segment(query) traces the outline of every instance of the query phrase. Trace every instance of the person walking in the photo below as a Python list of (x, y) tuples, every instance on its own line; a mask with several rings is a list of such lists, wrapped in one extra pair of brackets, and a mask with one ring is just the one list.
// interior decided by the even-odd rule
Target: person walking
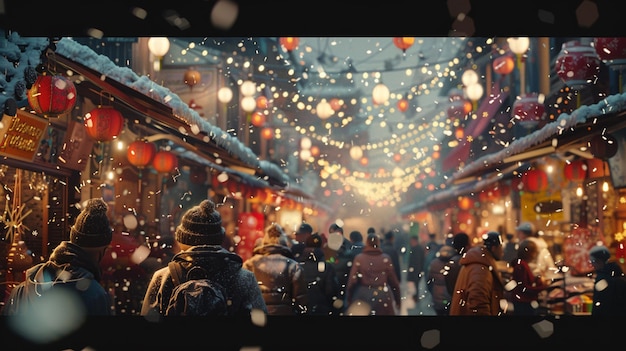
[(437, 242), (435, 233), (428, 233), (429, 241), (425, 243), (424, 250), (424, 256), (423, 271), (428, 274), (430, 264), (443, 244)]
[(394, 232), (390, 230), (390, 231), (385, 232), (384, 239), (381, 245), (381, 248), (383, 252), (389, 255), (391, 259), (394, 266), (396, 275), (399, 281), (401, 281), (401, 267), (400, 256), (395, 245), (395, 236)]
[(539, 304), (538, 300), (539, 294), (548, 287), (543, 281), (541, 277), (534, 274), (529, 266), (529, 262), (536, 258), (538, 253), (538, 249), (534, 241), (530, 240), (524, 240), (519, 245), (517, 253), (517, 258), (511, 262), (513, 269), (511, 278), (515, 283), (509, 294), (513, 305), (513, 315), (529, 316), (536, 315)]
[(364, 308), (362, 314), (373, 315), (395, 315), (400, 311), (401, 305), (401, 295), (400, 284), (396, 276), (393, 265), (390, 258), (387, 254), (383, 253), (380, 247), (380, 238), (375, 234), (371, 234), (367, 236), (365, 246), (362, 252), (355, 256), (350, 272), (347, 288), (347, 296), (348, 306), (347, 313), (351, 315)]
[(4, 307), (2, 311), (2, 315), (29, 315), (36, 319), (38, 314), (47, 313), (53, 306), (64, 309), (68, 316), (77, 315), (86, 315), (107, 316), (113, 314), (113, 308), (110, 294), (103, 288), (100, 282), (102, 274), (99, 264), (105, 254), (107, 247), (112, 242), (112, 230), (107, 214), (108, 206), (101, 198), (94, 198), (88, 200), (85, 206), (76, 218), (69, 234), (69, 241), (63, 241), (55, 248), (46, 262), (40, 263), (26, 270), (26, 279), (12, 289)]
[[(261, 245), (253, 250), (253, 256), (243, 262), (243, 267), (254, 274), (258, 282), (269, 315), (300, 315), (307, 313), (307, 287), (303, 267), (294, 258), (290, 249), (279, 242), (284, 232), (281, 226), (276, 223), (272, 223), (266, 229)], [(302, 253), (304, 256), (304, 248)]]
[[(355, 231), (351, 231), (349, 235), (349, 239), (351, 243), (351, 249), (353, 252), (355, 256), (362, 252), (363, 249), (365, 245), (363, 241), (363, 236), (361, 232), (357, 230), (353, 230)], [(372, 235), (376, 235), (375, 233)]]
[(454, 254), (449, 260), (447, 265), (448, 269), (448, 274), (445, 276), (447, 289), (451, 297), (454, 290), (454, 287), (461, 267), (460, 260), (463, 256), (471, 247), (471, 243), (468, 235), (464, 232), (459, 232), (455, 234), (452, 240), (452, 246), (454, 249)]
[(309, 223), (303, 222), (300, 226), (296, 232), (295, 237), (296, 242), (291, 245), (290, 249), (293, 255), (293, 258), (297, 261), (302, 261), (307, 257), (304, 257), (303, 253), (305, 246), (305, 242), (309, 236), (313, 233), (313, 228)]
[(496, 316), (501, 314), (502, 310), (500, 305), (504, 290), (502, 280), (496, 266), (496, 261), (501, 258), (503, 249), (501, 237), (499, 233), (491, 231), (483, 235), (483, 244), (470, 249), (459, 261), (462, 266), (456, 282), (450, 306), (450, 316), (471, 315)]
[(591, 316), (622, 316), (626, 315), (626, 282), (623, 271), (617, 262), (610, 260), (611, 256), (610, 252), (606, 246), (602, 245), (596, 245), (589, 250), (590, 261), (593, 267), (595, 276), (594, 281), (593, 296), (592, 298), (593, 302), (591, 312)]
[[(216, 210), (215, 203), (209, 199), (205, 199), (199, 204), (192, 207), (184, 213), (175, 231), (175, 239), (181, 251), (174, 255), (171, 262), (179, 264), (183, 271), (187, 272), (198, 267), (202, 268), (210, 279), (219, 283), (224, 289), (225, 297), (228, 302), (227, 315), (249, 315), (254, 309), (267, 313), (267, 308), (262, 296), (257, 280), (252, 272), (243, 268), (243, 258), (221, 246), (225, 234), (220, 213)], [(169, 301), (175, 286), (170, 268), (166, 266), (156, 271), (150, 281), (142, 304), (141, 315), (145, 316), (150, 320), (156, 320), (165, 315), (167, 310)]]
[(305, 260), (299, 263), (302, 267), (307, 289), (307, 314), (314, 315), (330, 315), (339, 313), (339, 309), (343, 303), (337, 301), (343, 299), (340, 295), (339, 283), (333, 265), (326, 262), (322, 248), (323, 242), (321, 235), (314, 233), (305, 242), (306, 246), (304, 250)]
[(329, 250), (333, 250), (331, 256), (326, 256), (326, 250), (325, 255), (326, 262), (333, 266), (339, 283), (339, 294), (341, 298), (339, 302), (335, 302), (340, 306), (334, 306), (339, 310), (339, 314), (343, 314), (347, 308), (346, 289), (351, 267), (355, 256), (355, 251), (351, 250), (352, 242), (343, 235), (343, 228), (334, 223), (329, 226), (329, 236), (327, 244)]
[(449, 314), (449, 307), (451, 299), (451, 295), (446, 284), (446, 277), (449, 272), (448, 266), (452, 257), (457, 253), (452, 246), (452, 240), (449, 240), (445, 245), (440, 248), (435, 258), (431, 263), (427, 277), (427, 288), (431, 295), (433, 304), (433, 308), (438, 316), (445, 316)]
[(407, 291), (417, 303), (417, 297), (416, 295), (420, 280), (423, 274), (423, 267), (425, 256), (425, 252), (424, 248), (420, 242), (418, 234), (410, 235), (409, 244), (410, 246), (408, 255), (406, 281), (407, 279)]

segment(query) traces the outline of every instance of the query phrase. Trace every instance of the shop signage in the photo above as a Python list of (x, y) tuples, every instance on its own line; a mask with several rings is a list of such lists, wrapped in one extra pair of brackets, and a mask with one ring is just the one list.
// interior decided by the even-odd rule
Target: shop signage
[(48, 124), (47, 120), (30, 114), (19, 109), (16, 116), (3, 115), (0, 127), (0, 155), (26, 161), (33, 161), (40, 144), (41, 140), (47, 129)]
[(70, 121), (61, 152), (58, 159), (58, 162), (68, 168), (80, 171), (84, 170), (88, 162), (93, 146), (94, 141), (88, 135), (84, 124), (76, 121)]

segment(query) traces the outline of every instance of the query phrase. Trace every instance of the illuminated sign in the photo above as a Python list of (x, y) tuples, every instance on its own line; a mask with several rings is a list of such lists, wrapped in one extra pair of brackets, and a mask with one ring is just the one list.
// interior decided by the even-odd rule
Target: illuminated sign
[(19, 110), (16, 116), (3, 115), (0, 127), (0, 155), (8, 156), (17, 159), (28, 161), (32, 161), (39, 147), (39, 145), (48, 125), (48, 121)]

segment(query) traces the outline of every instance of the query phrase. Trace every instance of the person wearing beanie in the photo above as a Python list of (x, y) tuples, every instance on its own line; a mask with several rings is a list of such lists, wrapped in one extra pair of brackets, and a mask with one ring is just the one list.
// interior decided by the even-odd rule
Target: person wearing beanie
[(460, 260), (462, 268), (459, 272), (452, 295), (449, 315), (454, 316), (459, 315), (492, 316), (501, 315), (502, 311), (500, 304), (504, 297), (504, 285), (497, 267), (496, 261), (501, 259), (503, 252), (501, 236), (498, 232), (490, 231), (482, 236), (483, 244), (470, 248)]
[(323, 239), (319, 233), (314, 233), (306, 239), (304, 253), (306, 259), (300, 263), (303, 269), (303, 273), (307, 289), (307, 314), (314, 315), (334, 315), (338, 314), (342, 305), (338, 279), (333, 264), (326, 262), (323, 250), (322, 251)]
[(626, 315), (626, 279), (620, 266), (617, 262), (610, 260), (611, 254), (608, 248), (603, 245), (596, 245), (589, 250), (589, 260), (593, 268), (595, 277), (592, 301), (593, 300), (591, 312), (591, 316), (622, 316)]
[(294, 258), (297, 261), (302, 261), (306, 258), (303, 254), (306, 239), (313, 233), (313, 228), (309, 223), (303, 222), (300, 226), (296, 232), (295, 237), (295, 242), (290, 248)]
[[(215, 203), (209, 199), (205, 199), (199, 204), (188, 209), (183, 215), (179, 224), (176, 228), (174, 237), (179, 246), (181, 251), (172, 257), (172, 262), (180, 266), (184, 277), (192, 268), (201, 267), (207, 274), (208, 278), (220, 284), (224, 289), (228, 307), (227, 315), (234, 316), (241, 316), (250, 315), (254, 309), (267, 313), (267, 309), (256, 279), (253, 273), (243, 268), (243, 261), (240, 256), (222, 247), (225, 234), (220, 213), (216, 209)], [(140, 314), (151, 320), (157, 320), (166, 313), (169, 300), (175, 287), (170, 268), (167, 266), (155, 271), (148, 285), (143, 302)]]
[(446, 282), (446, 286), (449, 294), (451, 295), (454, 290), (454, 286), (458, 277), (459, 272), (461, 267), (460, 260), (463, 255), (471, 248), (471, 243), (468, 235), (464, 232), (459, 232), (453, 236), (452, 241), (452, 246), (454, 250), (453, 254), (448, 261), (447, 266), (448, 273), (445, 277)]
[(108, 208), (106, 203), (100, 198), (88, 199), (69, 231), (69, 241), (62, 241), (52, 252), (47, 262), (40, 263), (26, 270), (26, 279), (11, 290), (10, 295), (2, 311), (2, 315), (20, 315), (25, 314), (33, 317), (33, 321), (37, 320), (37, 315), (45, 316), (53, 305), (56, 310), (66, 310), (68, 314), (81, 318), (86, 315), (96, 315), (105, 316), (113, 314), (113, 307), (110, 295), (100, 284), (101, 272), (99, 265), (112, 238), (112, 230), (107, 214)]
[(307, 313), (307, 288), (302, 266), (293, 257), (291, 250), (280, 241), (285, 234), (282, 227), (277, 223), (273, 223), (264, 229), (264, 236), (259, 247), (254, 248), (252, 256), (243, 262), (243, 268), (253, 273), (257, 281), (269, 315), (298, 315)]

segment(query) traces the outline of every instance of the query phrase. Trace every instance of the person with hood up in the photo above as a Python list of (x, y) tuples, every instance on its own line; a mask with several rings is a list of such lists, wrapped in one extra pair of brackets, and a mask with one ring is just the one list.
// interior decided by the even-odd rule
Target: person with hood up
[(281, 226), (277, 223), (273, 223), (266, 228), (261, 245), (253, 250), (253, 255), (243, 263), (243, 267), (254, 274), (258, 282), (269, 315), (298, 315), (305, 314), (308, 300), (307, 295), (307, 287), (303, 268), (293, 257), (290, 249), (286, 246), (281, 244), (281, 238), (284, 232)]
[(369, 234), (366, 239), (365, 245), (362, 252), (355, 256), (350, 272), (346, 290), (348, 306), (347, 313), (349, 315), (357, 313), (353, 311), (363, 311), (362, 314), (373, 315), (396, 315), (396, 311), (400, 311), (401, 307), (401, 293), (399, 280), (396, 276), (394, 267), (391, 259), (388, 255), (384, 253), (380, 247), (380, 238), (375, 234)]
[(427, 277), (427, 287), (431, 295), (434, 309), (438, 316), (444, 316), (449, 314), (449, 307), (451, 299), (451, 295), (448, 291), (446, 283), (446, 277), (449, 272), (450, 259), (457, 253), (452, 245), (452, 236), (446, 242), (439, 250), (430, 265)]
[[(267, 313), (267, 309), (254, 274), (248, 270), (242, 269), (243, 261), (240, 256), (222, 247), (225, 233), (220, 213), (216, 210), (215, 203), (209, 199), (205, 199), (198, 205), (194, 206), (185, 212), (175, 231), (175, 239), (180, 247), (181, 251), (172, 257), (172, 262), (179, 264), (185, 272), (190, 270), (197, 266), (204, 269), (209, 279), (216, 281), (224, 288), (225, 297), (228, 302), (227, 315), (236, 316), (250, 315), (254, 309)], [(146, 316), (150, 321), (165, 315), (168, 307), (169, 300), (175, 287), (170, 268), (166, 266), (156, 271), (150, 281), (142, 304), (141, 315)]]
[(303, 268), (308, 291), (307, 294), (308, 299), (307, 314), (316, 315), (326, 315), (337, 314), (342, 306), (339, 284), (333, 265), (325, 261), (324, 251), (322, 250), (323, 242), (321, 235), (314, 233), (306, 239), (303, 254), (307, 257), (300, 264)]
[(491, 316), (500, 315), (502, 311), (501, 304), (504, 288), (502, 279), (495, 263), (501, 258), (503, 251), (501, 236), (496, 232), (490, 231), (482, 236), (483, 244), (469, 249), (465, 255), (459, 261), (462, 266), (456, 282), (450, 306), (450, 316), (456, 316), (460, 315)]
[(51, 254), (47, 262), (40, 263), (26, 270), (26, 280), (22, 282), (12, 289), (5, 306), (2, 311), (2, 315), (28, 315), (36, 318), (37, 314), (46, 313), (52, 307), (63, 309), (70, 315), (92, 315), (105, 316), (113, 314), (111, 298), (107, 291), (100, 285), (101, 275), (100, 262), (103, 257), (108, 246), (112, 240), (112, 230), (107, 214), (108, 206), (102, 199), (94, 198), (87, 201), (86, 205), (78, 215), (69, 233), (69, 241), (62, 241)]

